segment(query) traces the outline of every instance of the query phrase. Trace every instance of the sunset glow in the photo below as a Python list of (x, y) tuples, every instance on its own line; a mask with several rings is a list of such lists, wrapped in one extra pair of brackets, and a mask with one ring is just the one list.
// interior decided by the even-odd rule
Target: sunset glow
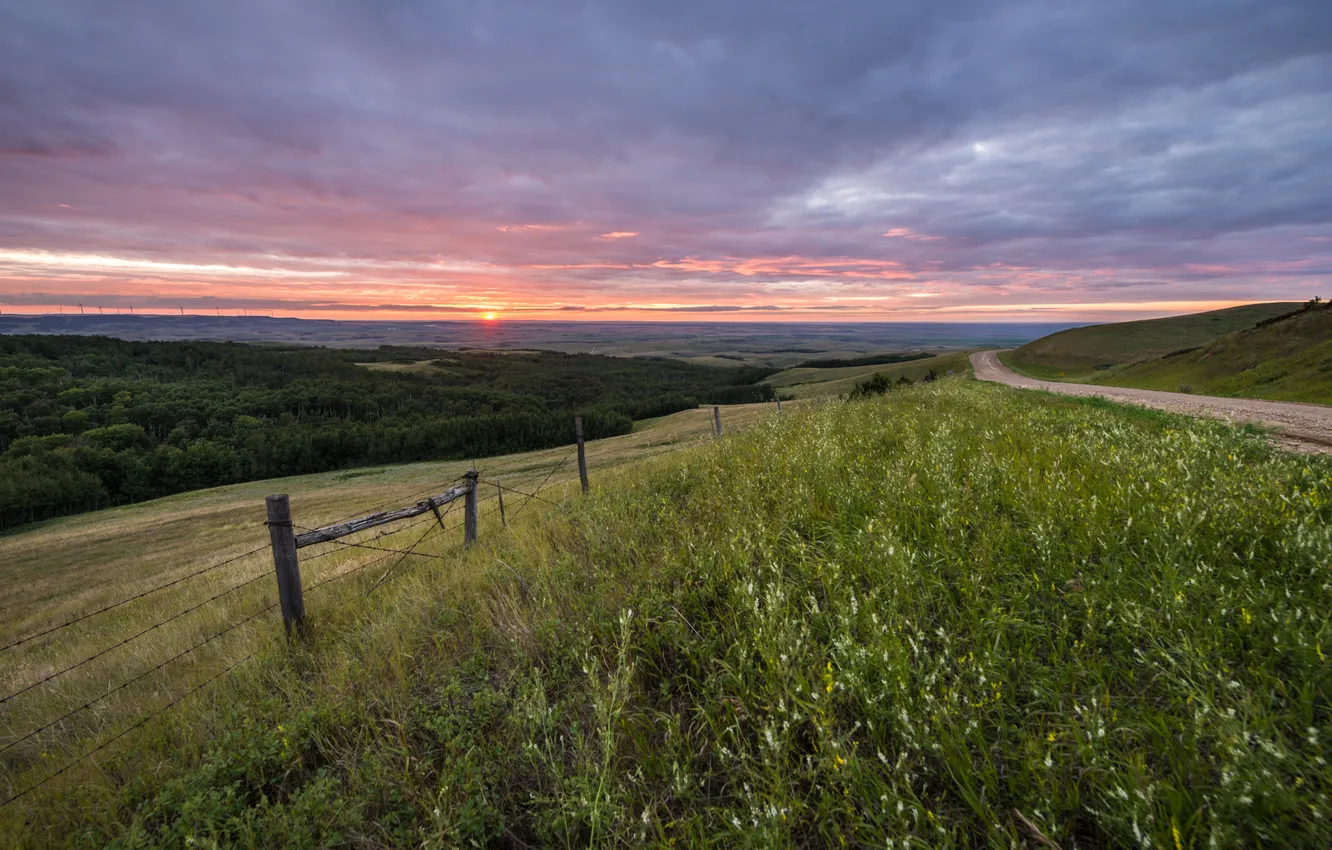
[[(249, 1), (162, 19), (143, 9), (109, 17), (95, 4), (47, 12), (40, 27), (4, 21), (0, 74), (20, 96), (0, 113), (0, 312), (35, 312), (242, 313), (319, 318), (928, 321), (1132, 318), (1264, 300), (1300, 300), (1332, 294), (1332, 175), (1324, 155), (1332, 129), (1332, 50), (1300, 12), (1194, 10), (1156, 24), (1152, 4), (1085, 4), (1056, 19), (1028, 2), (980, 6), (963, 16), (861, 3), (831, 14), (814, 5), (729, 17), (708, 6), (635, 10), (594, 2), (578, 17), (540, 5), (504, 11), (335, 11), (300, 0), (280, 12)], [(1116, 72), (1127, 48), (1155, 58), (1136, 75)], [(1052, 46), (1078, 45), (1078, 61)], [(447, 34), (445, 49), (421, 33)]]

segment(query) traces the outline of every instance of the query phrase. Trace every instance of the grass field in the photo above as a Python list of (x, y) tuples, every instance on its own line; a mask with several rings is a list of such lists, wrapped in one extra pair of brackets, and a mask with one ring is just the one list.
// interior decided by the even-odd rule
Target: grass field
[(770, 376), (766, 381), (782, 395), (797, 398), (810, 398), (843, 395), (852, 391), (857, 383), (881, 372), (894, 380), (904, 376), (919, 382), (931, 369), (941, 376), (951, 373), (962, 375), (970, 374), (969, 350), (943, 352), (930, 358), (892, 364), (834, 368), (792, 368)]
[(1019, 372), (1042, 380), (1095, 381), (1100, 373), (1117, 366), (1157, 358), (1182, 349), (1206, 345), (1226, 333), (1251, 327), (1259, 321), (1289, 312), (1301, 306), (1291, 301), (1241, 306), (1222, 310), (1157, 319), (1089, 326), (1062, 331), (1028, 343), (1001, 356), (1003, 362)]
[(1096, 383), (1173, 391), (1183, 388), (1204, 394), (1332, 404), (1332, 310), (1325, 305), (1284, 320), (1256, 328), (1234, 331), (1198, 349), (1123, 367), (1098, 377)]
[[(1329, 841), (1331, 648), (1332, 461), (1286, 455), (1224, 424), (981, 385), (955, 378), (861, 402), (806, 406), (781, 417), (757, 413), (748, 432), (598, 474), (592, 496), (532, 513), (465, 553), (451, 548), (362, 600), (374, 571), (347, 578), (334, 605), (309, 597), (314, 631), (306, 643), (271, 645), (228, 678), (0, 814), (0, 832), (16, 845), (223, 846), (1016, 846), (1326, 846)], [(299, 517), (333, 518), (393, 490), (366, 476), (285, 483)], [(218, 521), (257, 522), (255, 492), (216, 492)], [(140, 698), (139, 709), (162, 704), (191, 682), (172, 675)], [(24, 535), (38, 558), (40, 537), (99, 519), (79, 516)], [(47, 754), (25, 753), (35, 776), (66, 755), (56, 740)], [(51, 598), (109, 573), (110, 553), (98, 570), (44, 594)], [(149, 528), (153, 505), (115, 513)], [(666, 442), (666, 424), (621, 439), (640, 440)], [(45, 572), (35, 567), (10, 584), (40, 584)], [(362, 489), (357, 498), (317, 494), (335, 486)], [(678, 428), (706, 434), (700, 410)], [(401, 480), (408, 489), (455, 471)], [(5, 781), (27, 781), (21, 762)]]
[[(46, 637), (6, 650), (0, 672), (0, 696), (12, 694), (182, 612), (190, 612), (3, 704), (0, 800), (21, 789), (51, 766), (119, 728), (169, 696), (199, 682), (282, 633), (277, 611), (270, 611), (194, 651), (30, 739), (9, 747), (10, 743), (107, 691), (109, 686), (140, 675), (275, 601), (276, 594), (264, 520), (264, 497), (271, 492), (290, 493), (294, 522), (311, 528), (369, 512), (379, 506), (396, 507), (444, 490), (470, 463), (444, 461), (361, 469), (221, 487), (47, 522), (0, 538), (0, 646), (223, 561), (244, 556), (218, 569)], [(618, 466), (710, 438), (711, 409), (686, 411), (636, 424), (634, 434), (588, 443), (589, 472), (594, 481)], [(544, 483), (555, 486), (541, 498), (556, 501), (576, 490), (577, 471), (570, 446), (487, 459), (477, 462), (486, 479), (529, 493)], [(301, 551), (305, 587), (354, 571), (383, 572), (395, 559), (378, 550), (326, 544)], [(725, 407), (722, 423), (729, 432), (776, 413), (773, 404)], [(380, 547), (407, 548), (432, 526), (424, 524), (380, 538), (377, 531), (347, 539)], [(461, 505), (446, 519), (451, 532), (427, 540), (417, 551), (432, 556), (459, 548)], [(343, 603), (345, 592), (337, 581), (312, 593), (308, 606), (315, 615)], [(496, 489), (488, 484), (481, 492), (482, 536), (499, 529)], [(510, 492), (505, 507), (509, 515), (540, 512), (550, 505)], [(190, 609), (250, 579), (255, 580), (194, 611)]]

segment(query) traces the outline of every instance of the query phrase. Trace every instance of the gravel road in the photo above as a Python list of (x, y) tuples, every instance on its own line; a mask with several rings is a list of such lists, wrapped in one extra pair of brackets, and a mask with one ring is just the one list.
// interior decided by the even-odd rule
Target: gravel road
[(1113, 401), (1129, 403), (1197, 416), (1210, 416), (1231, 421), (1257, 423), (1273, 428), (1275, 442), (1287, 448), (1302, 452), (1332, 453), (1332, 407), (1300, 403), (1217, 397), (1149, 390), (1046, 381), (1029, 378), (1015, 373), (998, 360), (998, 351), (975, 352), (970, 358), (977, 379), (1021, 388), (1038, 389), (1074, 396), (1099, 396)]

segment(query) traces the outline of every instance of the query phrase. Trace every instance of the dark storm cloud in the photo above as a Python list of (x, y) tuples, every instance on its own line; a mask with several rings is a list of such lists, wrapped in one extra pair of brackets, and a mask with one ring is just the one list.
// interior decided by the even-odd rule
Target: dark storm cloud
[(584, 282), (610, 305), (651, 289), (651, 302), (699, 303), (697, 290), (668, 299), (673, 284), (710, 274), (764, 306), (777, 295), (758, 284), (821, 278), (867, 294), (904, 275), (981, 289), (997, 287), (987, 270), (1005, 268), (1019, 285), (1044, 291), (1157, 291), (1167, 297), (1266, 297), (1258, 277), (1325, 280), (1332, 215), (1332, 7), (1327, 2), (838, 2), (512, 3), (339, 2), (121, 3), (0, 0), (0, 247), (251, 267), (287, 260), (465, 261), (524, 271), (495, 286), (511, 292)]

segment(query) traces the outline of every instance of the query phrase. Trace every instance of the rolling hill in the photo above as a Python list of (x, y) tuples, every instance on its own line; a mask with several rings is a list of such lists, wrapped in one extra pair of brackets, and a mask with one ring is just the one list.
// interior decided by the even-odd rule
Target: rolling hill
[(1001, 356), (1004, 363), (1019, 372), (1042, 380), (1095, 381), (1100, 373), (1117, 367), (1158, 358), (1180, 350), (1205, 345), (1230, 332), (1251, 328), (1259, 322), (1288, 313), (1301, 307), (1298, 302), (1273, 302), (1165, 318), (1088, 326), (1066, 330), (1035, 340)]
[(1316, 303), (1245, 329), (1235, 330), (1201, 346), (1122, 367), (1097, 378), (1095, 383), (1172, 391), (1189, 391), (1212, 395), (1332, 404), (1332, 305)]

